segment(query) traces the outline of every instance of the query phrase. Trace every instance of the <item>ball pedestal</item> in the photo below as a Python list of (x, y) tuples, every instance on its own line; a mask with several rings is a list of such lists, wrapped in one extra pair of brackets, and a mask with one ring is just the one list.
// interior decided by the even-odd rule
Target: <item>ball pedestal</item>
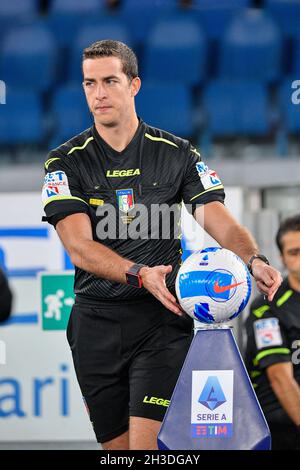
[(158, 437), (158, 447), (162, 450), (269, 450), (271, 446), (270, 432), (252, 386), (239, 350), (232, 332), (232, 328), (228, 326), (203, 326), (199, 324), (181, 372), (172, 396), (171, 402), (164, 419)]

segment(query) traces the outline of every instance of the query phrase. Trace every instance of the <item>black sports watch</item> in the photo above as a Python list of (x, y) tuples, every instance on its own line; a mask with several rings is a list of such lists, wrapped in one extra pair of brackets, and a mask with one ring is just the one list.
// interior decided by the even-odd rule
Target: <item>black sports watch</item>
[(247, 264), (247, 267), (251, 275), (253, 276), (252, 268), (252, 264), (255, 259), (260, 259), (266, 263), (268, 265), (270, 264), (269, 261), (264, 255), (260, 254), (254, 254), (250, 259)]
[(142, 264), (135, 264), (125, 273), (126, 277), (126, 283), (132, 287), (141, 288), (143, 284), (142, 283), (142, 279), (140, 275), (139, 274), (140, 269), (143, 267), (147, 267), (146, 265)]

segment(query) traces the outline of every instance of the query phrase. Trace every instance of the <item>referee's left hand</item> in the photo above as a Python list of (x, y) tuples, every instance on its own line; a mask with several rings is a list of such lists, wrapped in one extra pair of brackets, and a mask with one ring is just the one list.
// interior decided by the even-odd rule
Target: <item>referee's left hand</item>
[(139, 272), (142, 278), (143, 286), (155, 297), (168, 309), (177, 315), (182, 316), (183, 312), (175, 297), (171, 293), (166, 286), (166, 275), (172, 271), (172, 265), (165, 266), (164, 264), (159, 266), (151, 267), (143, 267)]
[(281, 274), (278, 270), (271, 266), (266, 264), (261, 260), (257, 259), (253, 261), (252, 272), (257, 284), (258, 289), (263, 293), (267, 295), (269, 301), (271, 302), (277, 290), (282, 282), (282, 278)]

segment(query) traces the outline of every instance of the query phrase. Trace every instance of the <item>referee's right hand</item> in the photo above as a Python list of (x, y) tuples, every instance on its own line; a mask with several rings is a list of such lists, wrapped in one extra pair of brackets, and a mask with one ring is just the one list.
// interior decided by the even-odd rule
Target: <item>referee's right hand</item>
[(172, 271), (172, 265), (159, 265), (161, 266), (149, 267), (143, 267), (139, 272), (142, 279), (143, 285), (149, 292), (161, 302), (164, 306), (177, 315), (182, 316), (183, 314), (182, 310), (176, 299), (166, 287), (166, 275)]

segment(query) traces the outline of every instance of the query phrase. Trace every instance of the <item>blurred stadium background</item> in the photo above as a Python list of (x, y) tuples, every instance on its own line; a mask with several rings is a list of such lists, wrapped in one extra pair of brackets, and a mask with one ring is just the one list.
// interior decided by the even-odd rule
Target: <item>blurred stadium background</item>
[[(92, 121), (87, 109), (81, 87), (81, 50), (96, 40), (110, 38), (124, 41), (137, 52), (143, 87), (137, 99), (137, 112), (148, 123), (189, 139), (200, 151), (205, 161), (218, 172), (228, 189), (228, 204), (238, 219), (250, 229), (257, 239), (261, 249), (277, 267), (282, 268), (273, 241), (280, 218), (300, 211), (300, 91), (300, 19), (300, 0), (1, 0), (0, 7), (0, 263), (9, 276), (15, 295), (15, 304), (12, 319), (0, 328), (0, 340), (6, 344), (7, 364), (0, 365), (0, 448), (46, 446), (45, 442), (60, 441), (54, 447), (96, 448), (88, 421), (85, 416), (73, 375), (71, 362), (62, 332), (41, 334), (38, 319), (37, 272), (44, 269), (70, 269), (70, 263), (51, 230), (42, 225), (39, 197), (43, 174), (43, 165), (48, 151), (91, 125)], [(236, 325), (239, 344), (243, 347), (242, 325)], [(41, 390), (45, 385), (51, 385), (42, 397)], [(68, 403), (65, 396), (73, 393)]]

